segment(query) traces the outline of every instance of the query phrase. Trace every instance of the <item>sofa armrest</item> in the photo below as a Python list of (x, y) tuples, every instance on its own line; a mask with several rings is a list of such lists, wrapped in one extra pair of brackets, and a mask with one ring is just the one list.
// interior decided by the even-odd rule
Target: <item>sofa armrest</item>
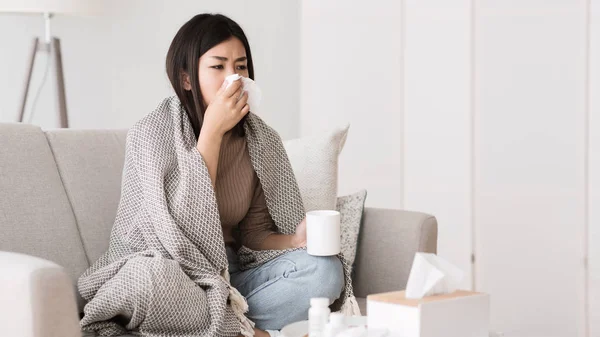
[(3, 336), (43, 337), (77, 337), (81, 335), (74, 292), (71, 280), (62, 267), (52, 262), (39, 258), (27, 255), (9, 252), (0, 252), (0, 324)]
[(353, 281), (355, 296), (360, 297), (365, 297), (369, 294), (400, 290), (405, 289), (415, 252), (422, 252), (437, 253), (437, 222), (435, 217), (423, 213), (400, 210), (369, 208), (365, 208), (362, 219), (361, 229), (358, 242)]

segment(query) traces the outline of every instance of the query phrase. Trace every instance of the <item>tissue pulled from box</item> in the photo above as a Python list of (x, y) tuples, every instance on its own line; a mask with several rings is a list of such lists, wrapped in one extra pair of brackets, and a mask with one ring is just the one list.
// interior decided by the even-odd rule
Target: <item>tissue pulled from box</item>
[(419, 299), (427, 296), (441, 294), (446, 294), (454, 292), (459, 286), (463, 278), (463, 272), (458, 268), (449, 262), (434, 254), (428, 253), (416, 253), (414, 259), (412, 267), (409, 276), (405, 294), (408, 299)]
[(256, 83), (256, 82), (249, 78), (241, 76), (237, 74), (233, 74), (225, 77), (225, 82), (227, 82), (226, 88), (232, 85), (234, 81), (242, 79), (243, 90), (247, 92), (248, 98), (248, 104), (252, 113), (258, 113), (258, 108), (260, 104), (262, 97), (262, 92), (260, 88)]

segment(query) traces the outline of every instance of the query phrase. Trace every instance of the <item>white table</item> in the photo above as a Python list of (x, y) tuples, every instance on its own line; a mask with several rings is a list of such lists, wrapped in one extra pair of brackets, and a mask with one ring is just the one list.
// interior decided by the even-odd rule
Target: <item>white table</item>
[[(308, 334), (308, 321), (304, 320), (290, 324), (284, 327), (281, 331), (283, 337), (302, 337)], [(357, 326), (366, 325), (367, 321), (367, 316), (352, 316), (350, 317), (346, 317), (346, 323), (352, 326)]]
[[(293, 323), (286, 326), (281, 330), (282, 337), (303, 337), (308, 334), (308, 320)], [(346, 322), (351, 326), (357, 326), (366, 325), (367, 321), (367, 316), (353, 316), (346, 318)], [(490, 332), (489, 337), (500, 337), (504, 336), (502, 333)]]

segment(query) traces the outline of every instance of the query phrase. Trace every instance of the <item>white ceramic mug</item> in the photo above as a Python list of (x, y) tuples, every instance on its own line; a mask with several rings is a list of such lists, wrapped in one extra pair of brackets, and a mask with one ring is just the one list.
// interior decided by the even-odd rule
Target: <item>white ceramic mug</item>
[(307, 251), (309, 255), (322, 256), (328, 256), (340, 254), (341, 246), (340, 213), (332, 210), (317, 210), (315, 211), (311, 211), (306, 214), (307, 246)]

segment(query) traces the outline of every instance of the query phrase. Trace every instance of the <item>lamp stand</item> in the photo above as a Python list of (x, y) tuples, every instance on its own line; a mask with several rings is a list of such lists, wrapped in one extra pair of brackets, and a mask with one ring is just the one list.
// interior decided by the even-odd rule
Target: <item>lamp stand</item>
[(37, 54), (43, 52), (48, 52), (48, 56), (53, 58), (55, 62), (55, 66), (57, 86), (57, 95), (59, 114), (60, 128), (68, 128), (68, 117), (66, 103), (66, 98), (62, 60), (60, 44), (60, 39), (50, 36), (50, 20), (53, 14), (47, 13), (44, 14), (46, 24), (46, 42), (41, 42), (37, 37), (33, 39), (33, 44), (30, 56), (29, 66), (26, 78), (19, 118), (19, 122), (23, 122), (28, 93), (30, 86), (30, 82)]

